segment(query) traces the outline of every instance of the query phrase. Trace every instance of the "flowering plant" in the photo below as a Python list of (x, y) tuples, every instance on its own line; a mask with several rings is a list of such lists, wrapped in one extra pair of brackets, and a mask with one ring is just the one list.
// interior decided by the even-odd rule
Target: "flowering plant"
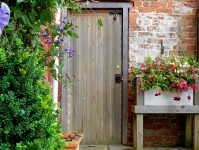
[[(190, 90), (188, 89), (193, 90), (197, 87), (196, 82), (199, 76), (198, 74), (198, 70), (199, 64), (195, 59), (194, 57), (190, 57), (182, 56), (171, 55), (170, 57), (164, 58), (160, 56), (161, 57), (156, 57), (154, 60), (150, 57), (146, 57), (144, 63), (140, 64), (139, 67), (131, 67), (130, 75), (131, 81), (135, 81), (136, 76), (139, 75), (141, 76), (140, 80), (138, 80), (138, 85), (141, 93), (148, 90), (153, 89), (157, 90), (155, 94), (155, 96), (157, 96), (161, 95), (161, 91), (166, 91), (166, 90), (176, 94), (176, 96), (174, 96), (174, 100), (178, 100), (178, 102), (181, 98), (178, 93), (184, 92)], [(190, 95), (189, 94), (186, 98), (191, 99)]]
[(10, 18), (10, 10), (8, 6), (8, 5), (3, 2), (0, 2), (0, 36), (2, 32), (2, 31), (9, 22)]

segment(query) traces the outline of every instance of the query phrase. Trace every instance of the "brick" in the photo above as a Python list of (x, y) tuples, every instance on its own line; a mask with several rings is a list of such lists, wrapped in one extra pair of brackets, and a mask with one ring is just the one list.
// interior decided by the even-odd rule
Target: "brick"
[(159, 38), (164, 38), (165, 37), (165, 33), (157, 33), (157, 35), (155, 35)]
[(172, 32), (177, 32), (179, 29), (179, 27), (172, 27), (168, 30)]
[(166, 13), (173, 14), (173, 9), (169, 8), (157, 8), (156, 11), (158, 13)]
[(151, 2), (143, 2), (143, 7), (149, 7), (151, 4)]
[(196, 26), (182, 26), (180, 30), (181, 31), (182, 31), (185, 32), (183, 31), (190, 32), (196, 32)]
[(150, 13), (151, 12), (155, 12), (155, 9), (150, 7), (142, 7), (138, 8), (139, 12)]
[(168, 6), (168, 3), (166, 2), (156, 1), (158, 2), (153, 1), (151, 4), (152, 7), (164, 7), (164, 8)]
[(196, 38), (196, 32), (189, 32), (187, 36), (189, 38)]
[(190, 26), (196, 26), (196, 20), (190, 20), (192, 21), (188, 21), (187, 25)]
[(141, 1), (135, 0), (134, 3), (134, 7), (139, 7), (143, 6)]
[(153, 36), (153, 33), (149, 32), (139, 32), (138, 35), (138, 37), (142, 37), (146, 36), (150, 37)]
[(188, 39), (181, 39), (182, 43), (192, 44), (196, 44), (196, 40), (194, 39), (190, 39), (192, 38)]
[(160, 22), (160, 20), (153, 20), (152, 23), (152, 25), (158, 25)]
[(179, 32), (179, 37), (185, 38), (186, 36), (187, 38), (187, 33), (185, 32), (181, 32), (180, 34)]
[(173, 7), (174, 5), (174, 4), (173, 0), (168, 0), (168, 7)]
[(184, 5), (190, 7), (195, 8), (193, 7), (197, 6), (197, 1), (186, 1)]
[(138, 26), (134, 25), (136, 26), (131, 26), (129, 30), (132, 31), (142, 31), (142, 28), (139, 26)]
[(196, 50), (196, 45), (188, 45), (187, 48), (187, 50)]
[(196, 19), (196, 15), (183, 15), (183, 19), (190, 20), (195, 20)]
[(136, 20), (138, 16), (138, 14), (136, 13), (132, 13), (134, 14), (130, 14), (129, 19), (129, 23), (132, 24), (136, 24)]

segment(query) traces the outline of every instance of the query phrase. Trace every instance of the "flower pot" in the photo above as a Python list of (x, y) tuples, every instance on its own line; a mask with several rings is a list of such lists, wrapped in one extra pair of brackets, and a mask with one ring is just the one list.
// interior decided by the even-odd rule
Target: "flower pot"
[(79, 146), (81, 141), (82, 141), (83, 137), (83, 134), (63, 134), (61, 138), (61, 139), (65, 139), (67, 143), (67, 145), (64, 149), (63, 147), (63, 150), (79, 150)]
[[(185, 92), (179, 93), (172, 93), (168, 91), (160, 91), (161, 94), (157, 96), (155, 96), (157, 90), (149, 90), (144, 92), (144, 105), (157, 106), (193, 106), (193, 90), (189, 90)], [(174, 100), (175, 95), (180, 97), (180, 100)], [(188, 97), (189, 95), (189, 99)]]

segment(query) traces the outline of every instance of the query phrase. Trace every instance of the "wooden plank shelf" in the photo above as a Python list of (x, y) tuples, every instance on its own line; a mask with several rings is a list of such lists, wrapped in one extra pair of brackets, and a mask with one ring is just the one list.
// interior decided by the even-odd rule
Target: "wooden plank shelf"
[[(194, 92), (193, 106), (186, 105), (186, 106), (181, 105), (177, 106), (175, 105), (171, 106), (161, 105), (163, 106), (153, 105), (144, 105), (144, 95), (139, 93), (139, 88), (140, 87), (136, 86), (136, 99), (135, 104), (137, 105), (132, 105), (131, 108), (131, 112), (133, 112), (133, 126), (134, 130), (133, 134), (134, 140), (134, 146), (135, 150), (142, 150), (144, 149), (143, 144), (143, 140), (144, 132), (143, 128), (144, 124), (143, 115), (146, 114), (185, 114), (186, 116), (185, 141), (185, 146), (187, 147), (191, 147), (192, 145), (193, 150), (199, 150), (199, 88), (196, 88)], [(197, 81), (196, 83), (199, 87), (199, 83)], [(137, 86), (138, 84), (138, 77), (136, 83), (137, 81)]]
[(189, 106), (152, 106), (136, 105), (132, 105), (131, 108), (131, 112), (135, 113), (136, 114), (155, 114), (159, 113), (164, 114), (199, 114), (199, 105)]

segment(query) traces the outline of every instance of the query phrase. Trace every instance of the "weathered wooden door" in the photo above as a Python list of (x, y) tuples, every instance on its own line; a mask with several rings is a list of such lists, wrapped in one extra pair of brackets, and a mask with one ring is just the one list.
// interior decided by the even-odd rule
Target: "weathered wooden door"
[[(121, 99), (122, 95), (121, 84), (119, 81), (122, 70), (122, 18), (121, 14), (114, 14), (114, 10), (85, 10), (79, 15), (70, 14), (70, 17), (75, 19), (79, 27), (76, 32), (80, 35), (78, 39), (69, 39), (66, 43), (67, 47), (76, 49), (75, 54), (73, 58), (66, 58), (67, 60), (63, 72), (76, 77), (74, 84), (69, 87), (62, 89), (62, 113), (63, 131), (66, 132), (84, 133), (83, 144), (120, 144), (122, 139), (121, 122), (121, 113), (122, 103)], [(103, 23), (103, 27), (98, 27), (97, 21), (100, 17)], [(118, 79), (118, 83), (114, 81)]]

